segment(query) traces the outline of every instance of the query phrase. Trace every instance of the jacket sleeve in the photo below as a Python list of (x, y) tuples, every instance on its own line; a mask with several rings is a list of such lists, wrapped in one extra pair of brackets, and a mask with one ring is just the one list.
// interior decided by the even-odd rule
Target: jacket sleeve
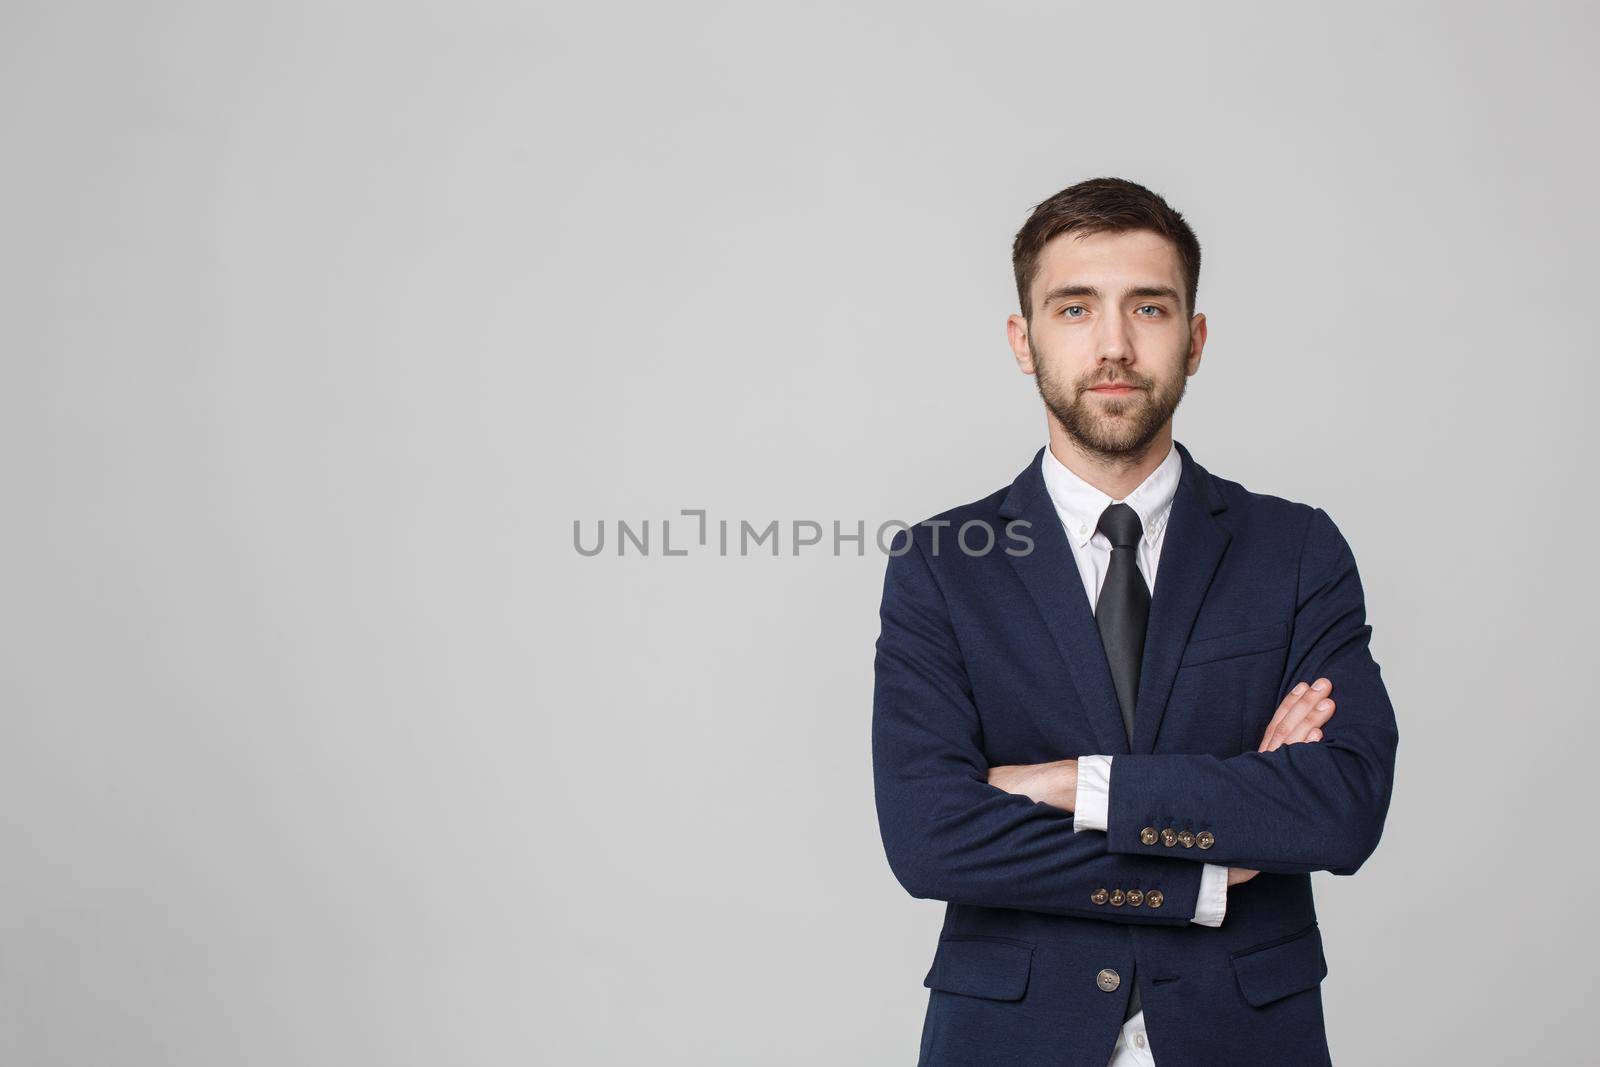
[[(1074, 830), (1081, 833), (1088, 830), (1105, 831), (1105, 818), (1109, 803), (1108, 788), (1112, 757), (1101, 753), (1077, 757), (1077, 782), (1073, 810)], [(1207, 862), (1203, 864), (1197, 905), (1191, 921), (1200, 925), (1221, 926), (1226, 916), (1229, 868)]]
[(892, 544), (880, 612), (881, 631), (876, 646), (872, 738), (875, 800), (881, 835), (891, 871), (911, 896), (968, 905), (1021, 909), (1134, 924), (1187, 925), (1195, 914), (1203, 867), (1167, 856), (1112, 854), (1103, 833), (1074, 833), (1072, 813), (990, 785), (979, 716), (944, 598), (915, 536), (901, 530)]
[[(1160, 855), (1279, 873), (1355, 873), (1378, 845), (1390, 803), (1398, 738), (1395, 715), (1370, 649), (1362, 588), (1351, 549), (1329, 516), (1320, 508), (1312, 510), (1303, 544), (1287, 670), (1279, 687), (1280, 701), (1297, 682), (1329, 677), (1337, 709), (1318, 742), (1284, 745), (1270, 752), (1251, 751), (1229, 758), (1197, 754), (1117, 754), (1110, 777), (1107, 843), (1112, 852), (1128, 855)], [(1161, 830), (1191, 830), (1205, 847), (1173, 849), (1160, 841)]]

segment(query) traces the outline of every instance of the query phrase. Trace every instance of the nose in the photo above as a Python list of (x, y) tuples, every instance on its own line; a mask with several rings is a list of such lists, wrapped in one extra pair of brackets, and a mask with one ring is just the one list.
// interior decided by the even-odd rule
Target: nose
[(1119, 316), (1107, 316), (1101, 319), (1097, 340), (1098, 356), (1103, 360), (1124, 362), (1131, 356), (1131, 352), (1126, 327)]

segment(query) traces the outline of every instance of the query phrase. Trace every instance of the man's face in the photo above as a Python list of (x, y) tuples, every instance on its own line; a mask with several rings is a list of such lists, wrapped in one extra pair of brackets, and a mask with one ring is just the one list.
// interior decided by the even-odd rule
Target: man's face
[(1048, 410), (1081, 448), (1106, 458), (1141, 454), (1169, 422), (1184, 393), (1187, 377), (1197, 371), (1205, 336), (1204, 315), (1189, 317), (1177, 249), (1162, 236), (1146, 230), (1087, 235), (1067, 232), (1046, 244), (1031, 289), (1033, 305), (1031, 321), (1014, 315), (1007, 327), (1020, 369), (1033, 375)]

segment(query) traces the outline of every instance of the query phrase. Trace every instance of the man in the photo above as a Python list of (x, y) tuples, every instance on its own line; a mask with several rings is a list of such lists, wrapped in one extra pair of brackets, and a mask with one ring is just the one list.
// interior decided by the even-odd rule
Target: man
[(1206, 471), (1172, 435), (1172, 416), (1203, 355), (1205, 316), (1194, 312), (1201, 249), (1189, 225), (1161, 197), (1129, 181), (1095, 178), (1039, 203), (1012, 248), (1021, 311), (1006, 324), (1019, 369), (1034, 377), (1045, 407), (1049, 442), (1007, 488), (902, 531), (890, 547), (876, 651), (872, 744), (878, 819), (891, 871), (912, 896), (949, 902), (930, 971), (920, 1064), (1187, 1067), (1329, 1064), (1319, 984), (1327, 971), (1309, 871), (1354, 874), (1377, 846), (1388, 810), (1398, 736), (1394, 713), (1370, 650), (1361, 582), (1349, 544), (1322, 509), (1255, 492)]

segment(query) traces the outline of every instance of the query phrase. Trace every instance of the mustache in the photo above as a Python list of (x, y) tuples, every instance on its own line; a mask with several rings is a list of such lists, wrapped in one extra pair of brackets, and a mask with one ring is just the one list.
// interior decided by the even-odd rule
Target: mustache
[(1082, 391), (1086, 391), (1101, 387), (1117, 385), (1140, 389), (1147, 389), (1146, 383), (1134, 378), (1110, 378), (1091, 382), (1082, 387)]

